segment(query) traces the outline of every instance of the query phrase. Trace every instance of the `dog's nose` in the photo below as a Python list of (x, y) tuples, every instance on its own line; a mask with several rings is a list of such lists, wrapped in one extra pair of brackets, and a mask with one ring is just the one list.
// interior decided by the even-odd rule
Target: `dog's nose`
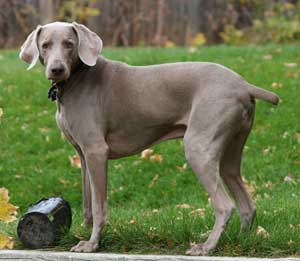
[(51, 66), (51, 67), (50, 69), (52, 74), (57, 75), (61, 75), (63, 72), (64, 74), (65, 68), (62, 64), (58, 64)]

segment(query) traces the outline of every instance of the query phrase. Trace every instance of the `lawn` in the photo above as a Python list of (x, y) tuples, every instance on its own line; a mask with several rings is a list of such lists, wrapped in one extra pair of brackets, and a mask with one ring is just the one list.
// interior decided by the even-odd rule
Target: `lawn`
[[(238, 212), (235, 213), (213, 255), (223, 256), (300, 256), (300, 150), (299, 95), (300, 59), (298, 46), (272, 46), (262, 47), (204, 47), (192, 52), (184, 48), (164, 49), (105, 49), (103, 55), (109, 58), (124, 61), (133, 65), (142, 65), (182, 61), (210, 61), (220, 63), (236, 71), (249, 81), (254, 84), (276, 92), (281, 98), (281, 104), (276, 107), (263, 102), (257, 102), (255, 125), (246, 146), (243, 159), (243, 175), (257, 205), (257, 218), (252, 230), (241, 233)], [(138, 253), (183, 254), (192, 242), (204, 241), (214, 222), (213, 209), (203, 188), (198, 182), (190, 167), (182, 168), (186, 162), (181, 139), (160, 144), (154, 147), (154, 152), (163, 155), (162, 163), (144, 160), (138, 155), (109, 162), (108, 190), (110, 225), (104, 230), (99, 251), (121, 253)], [(12, 203), (20, 207), (19, 218), (26, 212), (27, 206), (43, 197), (62, 196), (70, 202), (73, 212), (73, 224), (70, 232), (60, 243), (56, 250), (67, 250), (81, 238), (89, 239), (90, 230), (82, 227), (81, 194), (81, 170), (72, 166), (68, 158), (76, 153), (68, 142), (62, 138), (54, 117), (56, 107), (47, 98), (49, 83), (45, 78), (42, 66), (38, 66), (31, 71), (26, 71), (26, 65), (17, 59), (18, 51), (0, 51), (0, 106), (4, 112), (0, 125), (0, 187), (9, 188)], [(16, 238), (16, 222), (8, 225), (2, 224), (0, 229)], [(258, 225), (262, 227), (268, 232), (266, 237), (257, 234)], [(185, 203), (191, 207), (183, 209), (177, 206)], [(16, 239), (15, 248), (22, 248), (21, 243)], [(196, 209), (204, 209), (198, 215)]]

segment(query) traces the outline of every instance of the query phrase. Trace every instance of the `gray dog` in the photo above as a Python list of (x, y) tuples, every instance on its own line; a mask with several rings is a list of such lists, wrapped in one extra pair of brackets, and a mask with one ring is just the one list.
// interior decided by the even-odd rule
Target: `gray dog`
[(225, 189), (224, 183), (231, 193), (239, 209), (243, 229), (251, 226), (256, 212), (254, 204), (247, 192), (241, 178), (240, 169), (242, 152), (253, 123), (256, 98), (275, 104), (279, 101), (278, 96), (248, 83), (236, 73), (218, 64), (199, 62), (189, 62), (137, 67), (106, 59), (98, 54), (102, 48), (102, 41), (97, 35), (81, 24), (56, 22), (43, 26), (39, 26), (30, 34), (21, 48), (20, 58), (30, 64), (30, 68), (34, 66), (39, 58), (46, 68), (46, 76), (56, 85), (57, 111), (56, 116), (57, 124), (77, 151), (81, 159), (83, 176), (83, 199), (84, 223), (93, 225), (91, 237), (88, 241), (81, 241), (70, 251), (83, 252), (96, 251), (99, 245), (100, 234), (108, 219), (107, 200), (107, 161), (135, 154), (153, 145), (166, 140), (183, 137), (186, 159), (209, 194), (215, 210), (215, 223), (211, 233), (205, 243), (194, 246), (186, 253), (192, 255), (204, 255), (215, 248), (220, 237), (234, 210), (234, 204)]

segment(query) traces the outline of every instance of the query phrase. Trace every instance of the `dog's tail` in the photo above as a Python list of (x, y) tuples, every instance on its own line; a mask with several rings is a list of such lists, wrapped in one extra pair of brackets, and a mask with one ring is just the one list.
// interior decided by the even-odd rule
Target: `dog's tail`
[(275, 105), (277, 105), (278, 104), (280, 99), (279, 96), (274, 93), (263, 89), (248, 83), (247, 84), (247, 88), (250, 95), (254, 98), (266, 101), (271, 103)]

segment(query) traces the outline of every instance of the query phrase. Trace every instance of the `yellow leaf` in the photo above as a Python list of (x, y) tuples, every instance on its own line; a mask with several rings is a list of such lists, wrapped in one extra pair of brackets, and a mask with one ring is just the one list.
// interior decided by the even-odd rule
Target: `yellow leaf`
[(43, 127), (45, 128), (39, 128), (38, 130), (42, 133), (48, 133), (49, 132), (49, 128)]
[(150, 157), (150, 161), (155, 162), (161, 163), (163, 160), (163, 156), (160, 154), (155, 154), (151, 156)]
[(4, 109), (0, 108), (0, 124), (1, 122), (1, 118), (3, 115), (3, 110)]
[(142, 151), (141, 155), (141, 159), (145, 159), (149, 157), (149, 156), (153, 154), (154, 151), (151, 149), (146, 149)]
[(134, 219), (133, 219), (129, 221), (129, 224), (133, 224), (131, 225), (136, 224), (136, 220)]
[(283, 87), (282, 83), (273, 82), (272, 84), (272, 88), (277, 89), (281, 89)]
[(262, 237), (263, 239), (267, 239), (269, 237), (269, 233), (263, 228), (264, 227), (258, 226), (256, 231), (256, 235)]
[(176, 205), (176, 208), (185, 209), (189, 209), (193, 207), (189, 205), (184, 203), (185, 204)]
[(9, 248), (7, 249), (12, 249), (13, 247), (13, 242), (12, 238), (0, 233), (0, 249)]
[(69, 159), (70, 161), (72, 166), (76, 168), (81, 168), (81, 164), (80, 157), (77, 155), (73, 155), (75, 156), (70, 156)]
[(289, 68), (293, 68), (297, 67), (297, 63), (293, 63), (295, 62), (291, 63), (284, 63), (284, 66)]
[(204, 208), (200, 208), (195, 210), (194, 210), (190, 212), (190, 215), (197, 215), (201, 217), (205, 216), (205, 209)]
[(0, 221), (11, 222), (15, 220), (16, 220), (17, 210), (19, 208), (7, 202), (9, 201), (8, 190), (5, 188), (0, 188)]

